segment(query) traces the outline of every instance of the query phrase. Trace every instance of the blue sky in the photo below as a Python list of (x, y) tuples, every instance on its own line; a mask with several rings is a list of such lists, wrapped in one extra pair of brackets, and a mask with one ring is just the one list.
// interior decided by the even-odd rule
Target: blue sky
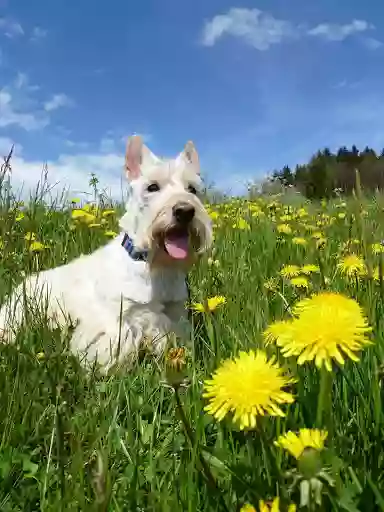
[(38, 179), (44, 162), (48, 163), (51, 183), (57, 181), (76, 190), (86, 189), (90, 173), (95, 171), (103, 185), (115, 192), (120, 189), (125, 139), (132, 133), (141, 133), (154, 153), (169, 156), (178, 153), (188, 139), (193, 139), (199, 152), (204, 176), (228, 191), (239, 192), (247, 181), (260, 179), (273, 169), (306, 161), (318, 148), (352, 144), (384, 147), (384, 67), (384, 4), (378, 0), (363, 2), (355, 0), (308, 0), (208, 1), (144, 0), (140, 2), (85, 0), (41, 0), (37, 2), (0, 0), (0, 153), (4, 153), (12, 142), (16, 143), (13, 180), (31, 187)]

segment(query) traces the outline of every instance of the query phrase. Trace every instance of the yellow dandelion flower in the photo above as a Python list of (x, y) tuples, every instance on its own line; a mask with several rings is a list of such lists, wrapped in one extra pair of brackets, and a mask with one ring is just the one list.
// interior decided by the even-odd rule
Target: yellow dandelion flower
[(85, 211), (85, 207), (84, 209), (76, 209), (71, 212), (72, 219), (78, 220), (87, 224), (93, 223), (96, 219), (96, 216), (91, 213), (87, 211)]
[(271, 502), (265, 502), (264, 500), (260, 500), (259, 503), (259, 512), (280, 512), (280, 501), (278, 497)]
[(115, 231), (111, 230), (108, 230), (104, 232), (105, 236), (113, 238), (118, 235), (117, 234)]
[(86, 214), (81, 217), (81, 221), (85, 223), (86, 224), (94, 223), (96, 219), (96, 215), (95, 215), (91, 213), (84, 213)]
[(378, 266), (373, 269), (372, 277), (374, 280), (375, 281), (379, 282), (380, 280), (380, 273), (379, 268)]
[(290, 278), (297, 277), (300, 273), (300, 267), (296, 265), (287, 264), (289, 265), (284, 265), (280, 271), (280, 275), (285, 278)]
[(25, 216), (23, 212), (19, 212), (17, 216), (15, 217), (15, 221), (18, 222), (22, 220)]
[(318, 240), (324, 237), (322, 233), (319, 231), (317, 231), (312, 234), (312, 238), (315, 238), (313, 239)]
[(287, 338), (289, 341), (291, 334), (290, 329), (292, 325), (292, 321), (281, 320), (283, 321), (276, 321), (269, 325), (265, 330), (263, 334), (266, 345), (274, 343), (279, 339), (280, 345), (283, 337)]
[(113, 209), (107, 209), (102, 212), (102, 217), (107, 217), (111, 216), (115, 214), (115, 210)]
[(290, 225), (286, 224), (278, 224), (276, 228), (278, 233), (290, 235), (288, 234), (292, 234), (292, 229)]
[(308, 213), (306, 209), (304, 208), (300, 208), (297, 212), (297, 216), (300, 218), (302, 218), (308, 215)]
[(250, 504), (245, 504), (245, 505), (241, 507), (240, 512), (257, 512), (255, 508)]
[(290, 279), (290, 284), (296, 288), (300, 288), (307, 289), (309, 288), (309, 282), (307, 278), (303, 276), (300, 276)]
[(24, 239), (28, 241), (32, 241), (36, 239), (36, 234), (32, 232), (27, 232), (24, 237)]
[(86, 212), (84, 210), (80, 209), (75, 209), (71, 211), (71, 217), (74, 219), (79, 219), (85, 216)]
[(314, 361), (318, 369), (324, 365), (328, 372), (332, 370), (331, 361), (334, 360), (343, 366), (345, 356), (354, 361), (358, 361), (357, 352), (372, 342), (366, 337), (372, 330), (369, 326), (360, 306), (356, 301), (337, 293), (325, 292), (299, 301), (292, 310), (295, 319), (270, 325), (264, 332), (264, 336), (266, 344), (274, 342), (281, 348), (282, 354), (286, 357), (297, 356), (297, 364), (301, 365), (308, 361)]
[(226, 298), (223, 296), (215, 296), (207, 299), (206, 304), (198, 303), (193, 303), (191, 306), (192, 309), (199, 312), (205, 312), (207, 311), (212, 312), (222, 305), (226, 304)]
[(92, 223), (88, 224), (88, 227), (91, 228), (95, 228), (100, 227), (103, 225), (100, 223)]
[(250, 228), (250, 227), (249, 223), (242, 218), (241, 218), (235, 223), (234, 223), (232, 227), (235, 228), (242, 230), (249, 230)]
[(219, 217), (219, 213), (215, 211), (210, 211), (209, 214), (210, 218), (214, 221), (216, 221)]
[(266, 281), (265, 281), (264, 285), (263, 285), (266, 290), (270, 292), (274, 292), (276, 291), (278, 286), (278, 282), (276, 278), (271, 278)]
[(367, 268), (365, 263), (363, 259), (359, 256), (355, 254), (350, 254), (341, 259), (337, 266), (337, 267), (341, 274), (349, 278), (360, 277), (367, 275)]
[(292, 243), (295, 245), (304, 246), (308, 243), (306, 239), (301, 237), (296, 237), (292, 238)]
[(277, 446), (289, 452), (294, 458), (299, 459), (305, 450), (309, 448), (319, 451), (323, 451), (325, 441), (328, 435), (328, 432), (323, 430), (303, 428), (299, 430), (299, 434), (289, 431), (285, 434), (280, 436), (274, 443)]
[(88, 203), (86, 204), (81, 208), (86, 212), (89, 213), (91, 212), (94, 212), (96, 209), (95, 205), (91, 204), (92, 203)]
[(346, 214), (345, 212), (341, 212), (337, 214), (337, 217), (340, 219), (345, 219), (346, 215)]
[(257, 416), (270, 415), (284, 417), (284, 413), (279, 406), (294, 401), (293, 395), (283, 390), (286, 386), (295, 381), (283, 375), (282, 370), (272, 357), (269, 361), (264, 351), (241, 352), (237, 358), (225, 360), (215, 372), (211, 380), (205, 381), (205, 392), (203, 396), (209, 400), (209, 404), (204, 409), (220, 422), (229, 412), (233, 413), (233, 423), (239, 423), (241, 430), (248, 427), (255, 428)]
[(291, 221), (292, 219), (292, 215), (288, 214), (287, 214), (280, 216), (280, 221), (285, 223), (286, 222)]
[(30, 244), (29, 249), (32, 252), (40, 252), (49, 247), (47, 246), (42, 243), (38, 241), (34, 241)]
[[(280, 512), (280, 501), (279, 497), (275, 497), (273, 501), (265, 502), (264, 500), (260, 500), (259, 503), (259, 512)], [(296, 505), (292, 504), (288, 506), (288, 512), (296, 512)]]
[(383, 253), (384, 253), (384, 245), (380, 243), (373, 243), (371, 247), (372, 253), (376, 255)]
[(307, 264), (301, 267), (301, 273), (306, 274), (304, 275), (309, 275), (312, 273), (319, 273), (320, 271), (320, 269), (318, 265), (311, 264)]
[(326, 238), (322, 237), (316, 240), (316, 245), (317, 249), (320, 249), (325, 246), (327, 241)]

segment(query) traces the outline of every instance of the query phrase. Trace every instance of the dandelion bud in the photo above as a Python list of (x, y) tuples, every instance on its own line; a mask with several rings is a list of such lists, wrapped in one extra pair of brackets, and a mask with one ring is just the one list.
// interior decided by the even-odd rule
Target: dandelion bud
[(305, 479), (309, 480), (313, 478), (321, 471), (322, 463), (320, 452), (318, 450), (311, 448), (305, 448), (302, 454), (298, 460), (298, 467), (299, 471)]
[(185, 359), (185, 347), (179, 347), (170, 349), (167, 355), (166, 360), (166, 378), (168, 383), (173, 387), (179, 387), (182, 382), (184, 381), (185, 377), (183, 370), (184, 370), (186, 364)]

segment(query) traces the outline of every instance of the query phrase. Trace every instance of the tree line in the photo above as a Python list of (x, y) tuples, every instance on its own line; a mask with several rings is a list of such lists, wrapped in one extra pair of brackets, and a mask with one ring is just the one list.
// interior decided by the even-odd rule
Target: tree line
[(384, 189), (384, 150), (379, 154), (369, 147), (360, 152), (354, 144), (351, 149), (342, 146), (335, 154), (326, 148), (316, 153), (307, 164), (299, 165), (293, 170), (288, 166), (284, 166), (281, 170), (274, 171), (271, 178), (271, 182), (277, 182), (286, 187), (293, 187), (310, 199), (329, 198), (339, 193), (348, 195), (352, 193), (356, 183), (356, 168), (359, 172), (361, 184), (364, 191), (371, 192)]

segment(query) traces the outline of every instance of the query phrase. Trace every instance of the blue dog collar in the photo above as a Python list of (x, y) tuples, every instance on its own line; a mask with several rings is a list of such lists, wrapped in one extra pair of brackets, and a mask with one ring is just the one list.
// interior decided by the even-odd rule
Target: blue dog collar
[(139, 251), (135, 249), (134, 245), (132, 240), (126, 232), (124, 236), (123, 240), (121, 244), (122, 246), (127, 252), (133, 260), (138, 261), (146, 261), (148, 256), (148, 251)]

